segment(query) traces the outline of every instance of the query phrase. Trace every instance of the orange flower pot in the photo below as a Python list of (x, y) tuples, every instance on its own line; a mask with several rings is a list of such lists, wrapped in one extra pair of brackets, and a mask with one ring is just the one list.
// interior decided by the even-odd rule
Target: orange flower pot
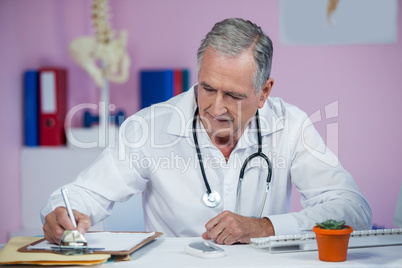
[(349, 239), (353, 229), (349, 226), (345, 229), (332, 230), (319, 228), (316, 225), (313, 229), (314, 234), (315, 232), (318, 249), (319, 259), (323, 261), (336, 262), (345, 261), (347, 257), (347, 252)]

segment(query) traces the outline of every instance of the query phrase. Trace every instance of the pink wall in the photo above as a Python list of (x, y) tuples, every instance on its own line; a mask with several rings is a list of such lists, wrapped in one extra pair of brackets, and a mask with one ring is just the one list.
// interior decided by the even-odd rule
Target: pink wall
[[(156, 0), (121, 0), (112, 2), (113, 24), (116, 29), (126, 28), (129, 32), (129, 53), (132, 59), (131, 78), (125, 85), (112, 85), (111, 102), (129, 114), (136, 112), (139, 108), (138, 89), (138, 70), (142, 68), (161, 67), (187, 67), (191, 69), (191, 83), (196, 82), (196, 58), (195, 53), (201, 39), (216, 22), (228, 17), (241, 17), (250, 19), (258, 24), (271, 36), (275, 47), (273, 73), (276, 82), (272, 94), (298, 106), (310, 114), (335, 101), (339, 102), (339, 117), (329, 120), (324, 120), (316, 125), (325, 140), (327, 123), (339, 123), (339, 157), (344, 167), (350, 171), (373, 208), (374, 223), (391, 227), (398, 192), (402, 177), (402, 166), (399, 162), (402, 145), (402, 125), (399, 117), (402, 113), (401, 96), (402, 74), (402, 44), (399, 37), (397, 44), (379, 45), (330, 46), (282, 46), (279, 41), (279, 0), (222, 0), (218, 1), (210, 0), (197, 1), (179, 0), (170, 1)], [(0, 181), (0, 243), (7, 241), (9, 232), (20, 227), (20, 195), (19, 191), (20, 171), (20, 151), (22, 147), (22, 71), (28, 68), (37, 68), (43, 65), (61, 65), (69, 68), (69, 107), (85, 102), (97, 102), (98, 90), (87, 75), (68, 56), (67, 47), (69, 42), (79, 36), (92, 34), (91, 23), (89, 19), (90, 1), (56, 0), (27, 1), (19, 0), (1, 0), (0, 5), (0, 108), (1, 114), (0, 159), (2, 175)], [(398, 25), (402, 25), (402, 2), (399, 0)], [(292, 209), (296, 210), (301, 207), (294, 202)], [(79, 114), (75, 119), (76, 126), (80, 121)], [(398, 35), (402, 36), (400, 26)]]

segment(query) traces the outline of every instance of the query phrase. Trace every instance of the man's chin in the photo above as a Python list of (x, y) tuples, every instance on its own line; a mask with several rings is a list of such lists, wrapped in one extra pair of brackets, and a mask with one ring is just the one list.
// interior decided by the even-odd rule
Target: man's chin
[(233, 132), (229, 130), (224, 130), (226, 131), (220, 130), (216, 130), (218, 131), (212, 132), (210, 133), (210, 137), (216, 140), (216, 139), (223, 140), (229, 140), (233, 139)]

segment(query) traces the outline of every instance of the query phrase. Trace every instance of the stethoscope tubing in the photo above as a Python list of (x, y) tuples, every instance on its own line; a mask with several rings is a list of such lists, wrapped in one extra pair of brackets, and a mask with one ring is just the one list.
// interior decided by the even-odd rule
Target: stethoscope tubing
[[(259, 217), (261, 218), (265, 205), (270, 183), (272, 176), (272, 170), (271, 163), (269, 159), (262, 151), (262, 140), (260, 127), (259, 113), (257, 109), (256, 116), (256, 121), (258, 132), (258, 152), (254, 153), (247, 158), (244, 162), (239, 175), (239, 178), (236, 198), (235, 211), (238, 215), (240, 211), (240, 205), (241, 187), (245, 171), (247, 165), (253, 158), (257, 157), (261, 157), (267, 162), (268, 168), (268, 174), (267, 176), (265, 192), (262, 205), (260, 211)], [(213, 193), (211, 190), (209, 183), (207, 179), (203, 163), (201, 152), (199, 146), (197, 137), (195, 129), (196, 129), (197, 115), (200, 109), (197, 107), (194, 114), (193, 123), (193, 136), (198, 158), (199, 163), (202, 175), (206, 189), (207, 190), (205, 194), (209, 196)], [(212, 206), (206, 203), (206, 205), (210, 207), (214, 207), (219, 204)]]
[(194, 115), (193, 122), (193, 136), (196, 149), (200, 167), (201, 171), (205, 186), (206, 186), (207, 192), (209, 195), (212, 192), (208, 181), (206, 176), (201, 153), (199, 146), (197, 137), (195, 129), (196, 129), (196, 116), (198, 113), (198, 107), (197, 107)]

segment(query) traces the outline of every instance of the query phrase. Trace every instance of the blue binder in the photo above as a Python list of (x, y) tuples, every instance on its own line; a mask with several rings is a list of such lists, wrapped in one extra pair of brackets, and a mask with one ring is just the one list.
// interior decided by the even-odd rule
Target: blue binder
[(25, 134), (25, 146), (39, 146), (39, 118), (38, 95), (38, 71), (33, 70), (29, 70), (24, 73), (24, 102), (25, 108), (24, 112)]
[(183, 92), (187, 91), (188, 90), (190, 86), (189, 79), (189, 71), (188, 69), (184, 69), (183, 72)]
[(141, 71), (141, 107), (144, 108), (152, 105), (157, 103), (165, 101), (173, 97), (174, 88), (173, 81), (173, 77), (174, 73), (172, 68), (172, 70), (147, 70)]

